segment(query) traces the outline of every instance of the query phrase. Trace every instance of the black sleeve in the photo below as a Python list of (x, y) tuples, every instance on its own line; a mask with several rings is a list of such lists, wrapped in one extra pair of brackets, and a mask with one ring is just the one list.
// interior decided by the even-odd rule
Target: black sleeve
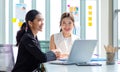
[(48, 61), (56, 60), (56, 56), (52, 51), (48, 51), (46, 54), (41, 51), (39, 47), (40, 46), (37, 46), (36, 42), (38, 41), (34, 41), (36, 40), (28, 37), (24, 39), (23, 44), (24, 44), (27, 51), (31, 53), (34, 57), (40, 61), (40, 63), (42, 63)]
[(27, 51), (31, 54), (38, 60), (40, 61), (40, 63), (46, 62), (47, 60), (46, 54), (45, 54), (40, 50), (39, 46), (37, 46), (35, 39), (34, 39), (27, 37), (26, 37), (23, 42), (24, 45)]
[(51, 51), (50, 51), (46, 53), (47, 58), (47, 62), (48, 61), (56, 60), (56, 55)]

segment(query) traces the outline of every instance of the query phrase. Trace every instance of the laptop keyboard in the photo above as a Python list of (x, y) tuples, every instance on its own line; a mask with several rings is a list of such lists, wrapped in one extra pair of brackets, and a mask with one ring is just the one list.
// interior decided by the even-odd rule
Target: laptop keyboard
[(75, 65), (80, 66), (102, 66), (102, 64), (96, 63), (78, 63)]
[(58, 61), (52, 61), (48, 62), (51, 64), (62, 65), (71, 65), (84, 66), (102, 66), (102, 64), (98, 63), (85, 62), (79, 63), (70, 63), (66, 61), (62, 60), (63, 61), (59, 60), (56, 60)]
[(61, 65), (74, 65), (76, 63), (69, 63), (66, 61), (53, 61), (48, 63), (52, 64)]

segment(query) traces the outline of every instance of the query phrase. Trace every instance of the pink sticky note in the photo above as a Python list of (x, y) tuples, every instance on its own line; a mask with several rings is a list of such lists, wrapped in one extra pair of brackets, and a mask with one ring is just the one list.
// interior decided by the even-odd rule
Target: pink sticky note
[(66, 5), (69, 7), (70, 7), (70, 5)]
[(120, 64), (120, 61), (118, 61), (118, 64)]

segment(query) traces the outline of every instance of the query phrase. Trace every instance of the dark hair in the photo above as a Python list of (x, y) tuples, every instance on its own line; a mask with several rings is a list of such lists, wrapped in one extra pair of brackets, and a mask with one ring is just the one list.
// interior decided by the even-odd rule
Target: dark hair
[(17, 32), (16, 41), (17, 41), (16, 46), (18, 46), (21, 39), (26, 30), (26, 23), (24, 22), (21, 27), (19, 31)]
[[(62, 14), (60, 22), (60, 27), (62, 23), (62, 21), (63, 19), (68, 17), (69, 18), (73, 21), (74, 24), (74, 17), (72, 13), (66, 12)], [(60, 29), (60, 33), (62, 30), (63, 29)]]
[(39, 11), (35, 10), (31, 10), (26, 14), (25, 21), (27, 21), (23, 23), (20, 29), (17, 33), (16, 38), (16, 42), (17, 40), (16, 46), (18, 46), (22, 37), (25, 33), (25, 31), (26, 33), (28, 29), (29, 30), (28, 20), (29, 21), (33, 21), (35, 19), (36, 15), (41, 14)]

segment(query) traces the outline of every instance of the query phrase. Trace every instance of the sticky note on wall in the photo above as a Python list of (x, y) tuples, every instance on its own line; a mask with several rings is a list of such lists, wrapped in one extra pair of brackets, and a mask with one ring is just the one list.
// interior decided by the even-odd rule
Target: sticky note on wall
[(20, 28), (22, 26), (23, 22), (19, 22), (18, 25)]
[(73, 12), (73, 7), (70, 7), (69, 10), (71, 12)]
[(88, 22), (88, 26), (92, 26), (92, 22)]
[(88, 17), (88, 21), (92, 21), (92, 17)]
[(69, 7), (70, 7), (70, 5), (66, 5)]
[(88, 9), (92, 9), (92, 8), (91, 4), (89, 7), (88, 5)]
[(76, 11), (80, 10), (79, 9), (79, 7), (76, 7)]
[(73, 7), (73, 11), (76, 11), (76, 7)]
[(91, 15), (92, 15), (92, 11), (88, 11), (88, 14)]
[(12, 23), (14, 23), (18, 20), (16, 18), (12, 18)]

